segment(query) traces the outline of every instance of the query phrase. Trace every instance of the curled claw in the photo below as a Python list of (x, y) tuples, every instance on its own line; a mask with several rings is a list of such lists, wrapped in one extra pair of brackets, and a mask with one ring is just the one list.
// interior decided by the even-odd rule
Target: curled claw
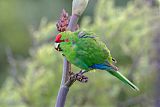
[(83, 75), (86, 71), (81, 70), (79, 73), (75, 74), (77, 82), (78, 81), (84, 83), (88, 82), (88, 77), (87, 77)]
[(87, 77), (83, 75), (83, 76), (80, 82), (84, 83), (88, 82), (88, 77)]

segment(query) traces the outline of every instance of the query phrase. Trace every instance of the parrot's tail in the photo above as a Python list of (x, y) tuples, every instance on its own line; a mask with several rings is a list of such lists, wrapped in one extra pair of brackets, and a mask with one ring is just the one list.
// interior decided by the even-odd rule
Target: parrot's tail
[(135, 90), (139, 91), (139, 88), (136, 86), (125, 77), (117, 70), (119, 70), (115, 65), (107, 63), (103, 64), (95, 64), (91, 66), (90, 67), (90, 68), (95, 69), (105, 70), (109, 72), (111, 74), (116, 77), (123, 82), (128, 85)]
[(107, 70), (109, 73), (116, 77), (120, 80), (126, 84), (127, 84), (133, 89), (137, 91), (139, 91), (139, 88), (136, 86), (125, 77), (118, 71), (111, 71)]

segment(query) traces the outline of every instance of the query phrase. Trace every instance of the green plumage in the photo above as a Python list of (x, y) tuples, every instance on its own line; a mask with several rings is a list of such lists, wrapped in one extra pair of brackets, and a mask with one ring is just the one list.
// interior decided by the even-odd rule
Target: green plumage
[(114, 61), (111, 55), (109, 50), (104, 43), (100, 41), (97, 37), (93, 37), (95, 36), (95, 34), (87, 32), (82, 31), (78, 31), (74, 32), (67, 31), (65, 32), (61, 32), (60, 34), (62, 35), (61, 40), (67, 40), (68, 38), (68, 42), (62, 42), (60, 43), (60, 47), (64, 56), (66, 57), (68, 61), (80, 68), (84, 70), (88, 71), (92, 69), (99, 69), (108, 71), (108, 72), (116, 77), (133, 88), (133, 89), (140, 90), (126, 78), (119, 72), (118, 73), (118, 68), (111, 63)]
[[(79, 39), (77, 31), (73, 33), (69, 31), (67, 32), (60, 33), (62, 34), (62, 38), (61, 39), (63, 40), (67, 38), (68, 38), (70, 42), (62, 42), (60, 46), (63, 51), (62, 51), (63, 53), (70, 62), (79, 67), (82, 69), (88, 70), (89, 69), (88, 67), (94, 64), (102, 63), (105, 62), (106, 58), (110, 63), (112, 62), (112, 58), (110, 54), (110, 52), (106, 46), (101, 42), (97, 39), (89, 38), (80, 38)], [(99, 56), (101, 57), (96, 57)]]

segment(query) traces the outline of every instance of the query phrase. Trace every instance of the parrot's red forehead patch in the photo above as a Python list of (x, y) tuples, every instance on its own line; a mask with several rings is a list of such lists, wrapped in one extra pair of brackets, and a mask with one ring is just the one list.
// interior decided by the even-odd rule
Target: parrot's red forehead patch
[(62, 36), (61, 34), (58, 34), (55, 39), (55, 43), (56, 42), (58, 43), (63, 41), (60, 40)]
[(60, 34), (58, 34), (55, 39), (56, 44), (57, 43), (64, 42), (69, 42), (69, 39), (61, 40), (62, 35)]

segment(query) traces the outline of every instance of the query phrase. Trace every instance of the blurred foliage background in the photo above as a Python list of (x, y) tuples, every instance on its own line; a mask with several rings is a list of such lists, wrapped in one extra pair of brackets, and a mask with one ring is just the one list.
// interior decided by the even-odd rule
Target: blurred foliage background
[[(118, 61), (117, 65), (122, 73), (123, 74), (132, 81), (140, 88), (140, 92), (135, 92), (125, 85), (105, 72), (91, 72), (85, 75), (89, 77), (89, 81), (87, 84), (83, 84), (76, 82), (71, 88), (66, 103), (66, 107), (160, 107), (160, 83), (159, 85), (160, 77), (160, 59), (159, 55), (160, 51), (160, 15), (159, 0), (90, 0), (88, 7), (80, 21), (80, 29), (86, 29), (97, 33), (100, 37), (107, 45), (111, 51), (112, 54)], [(71, 4), (72, 0), (13, 0), (15, 1), (7, 0), (0, 0), (0, 80), (0, 107), (50, 107), (55, 105), (57, 93), (60, 85), (62, 70), (62, 62), (63, 58), (62, 55), (55, 51), (53, 47), (53, 43), (49, 42), (49, 38), (57, 34), (55, 25), (63, 8), (71, 14)], [(73, 66), (73, 71), (78, 71), (79, 69)]]

